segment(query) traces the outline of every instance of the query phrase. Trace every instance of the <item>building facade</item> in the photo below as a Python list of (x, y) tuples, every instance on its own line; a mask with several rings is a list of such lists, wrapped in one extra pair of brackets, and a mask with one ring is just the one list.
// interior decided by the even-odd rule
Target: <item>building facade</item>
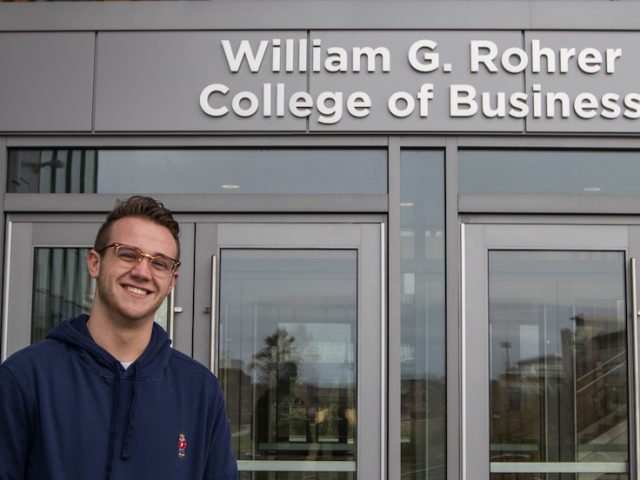
[(636, 258), (640, 253), (640, 4), (635, 2), (455, 1), (238, 1), (0, 3), (0, 208), (3, 214), (1, 359), (44, 336), (57, 323), (88, 308), (94, 291), (83, 262), (101, 220), (117, 199), (132, 194), (152, 194), (174, 211), (182, 227), (180, 281), (156, 320), (168, 330), (174, 346), (211, 367), (223, 383), (242, 480), (638, 480), (639, 411)]

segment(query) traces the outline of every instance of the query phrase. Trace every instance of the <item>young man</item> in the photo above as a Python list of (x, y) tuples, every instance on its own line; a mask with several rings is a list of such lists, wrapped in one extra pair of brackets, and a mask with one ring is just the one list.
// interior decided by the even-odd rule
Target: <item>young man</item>
[(154, 322), (154, 314), (176, 283), (179, 264), (179, 227), (169, 211), (149, 197), (133, 197), (117, 204), (100, 229), (93, 248), (87, 256), (88, 272), (96, 281), (96, 290), (90, 313), (67, 321), (52, 330), (46, 339), (13, 355), (0, 366), (0, 480), (67, 480), (132, 479), (236, 480), (238, 476), (236, 463), (230, 447), (230, 432), (222, 395), (217, 380), (206, 368), (170, 347), (167, 333)]

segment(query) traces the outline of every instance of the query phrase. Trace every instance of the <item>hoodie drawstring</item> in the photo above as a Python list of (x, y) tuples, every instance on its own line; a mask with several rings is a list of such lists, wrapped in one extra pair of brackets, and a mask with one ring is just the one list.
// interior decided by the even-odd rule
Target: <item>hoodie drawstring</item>
[[(113, 466), (113, 456), (115, 447), (118, 421), (120, 410), (120, 398), (122, 387), (123, 378), (120, 365), (116, 363), (113, 368), (115, 376), (114, 377), (112, 407), (112, 415), (110, 423), (109, 436), (109, 444), (107, 474), (107, 479), (111, 479)], [(131, 376), (132, 384), (132, 395), (127, 416), (127, 422), (125, 427), (123, 441), (120, 456), (125, 460), (130, 458), (130, 451), (131, 437), (134, 426), (134, 422), (137, 399), (136, 390), (138, 369), (135, 364), (128, 368), (134, 369)]]
[(121, 454), (121, 459), (126, 459), (130, 458), (130, 453), (129, 449), (132, 432), (134, 428), (134, 424), (137, 395), (136, 396), (137, 386), (137, 375), (138, 371), (137, 366), (135, 363), (128, 368), (133, 369), (132, 378), (132, 393), (125, 432)]
[(113, 464), (113, 456), (115, 445), (115, 441), (117, 426), (117, 422), (119, 410), (121, 382), (121, 375), (120, 366), (116, 363), (113, 368), (115, 375), (114, 380), (112, 402), (112, 412), (109, 431), (109, 444), (107, 460), (107, 480), (111, 479)]

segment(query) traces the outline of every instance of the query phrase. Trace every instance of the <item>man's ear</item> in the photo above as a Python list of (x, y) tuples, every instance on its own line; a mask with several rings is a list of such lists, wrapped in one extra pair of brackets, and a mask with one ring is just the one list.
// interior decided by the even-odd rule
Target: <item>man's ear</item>
[(177, 281), (178, 279), (179, 273), (177, 270), (173, 272), (170, 286), (167, 296), (168, 294), (169, 296), (174, 289)]
[(101, 255), (94, 249), (91, 249), (88, 253), (86, 258), (87, 268), (89, 273), (92, 278), (97, 278), (100, 270)]

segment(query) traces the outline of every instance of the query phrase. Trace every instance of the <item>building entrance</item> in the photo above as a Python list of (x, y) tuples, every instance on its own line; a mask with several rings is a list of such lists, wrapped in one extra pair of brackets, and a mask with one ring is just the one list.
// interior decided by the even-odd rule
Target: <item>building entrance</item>
[[(384, 255), (385, 234), (382, 222), (369, 219), (345, 222), (286, 217), (177, 217), (182, 226), (180, 281), (156, 320), (170, 332), (174, 347), (196, 358), (217, 373), (223, 387), (232, 428), (232, 443), (244, 479), (299, 479), (307, 472), (319, 472), (327, 480), (383, 478), (386, 412), (384, 387), (386, 379)], [(7, 225), (7, 261), (2, 358), (43, 337), (53, 325), (90, 307), (93, 289), (83, 261), (101, 221), (87, 216), (39, 219), (28, 215), (10, 216)]]
[(615, 478), (624, 479), (637, 478), (631, 473), (636, 467), (638, 423), (637, 366), (638, 336), (634, 259), (640, 252), (640, 230), (638, 226), (464, 224), (462, 237), (464, 270), (462, 327), (463, 383), (463, 478), (476, 480), (516, 478), (520, 480), (573, 478), (578, 479)]

